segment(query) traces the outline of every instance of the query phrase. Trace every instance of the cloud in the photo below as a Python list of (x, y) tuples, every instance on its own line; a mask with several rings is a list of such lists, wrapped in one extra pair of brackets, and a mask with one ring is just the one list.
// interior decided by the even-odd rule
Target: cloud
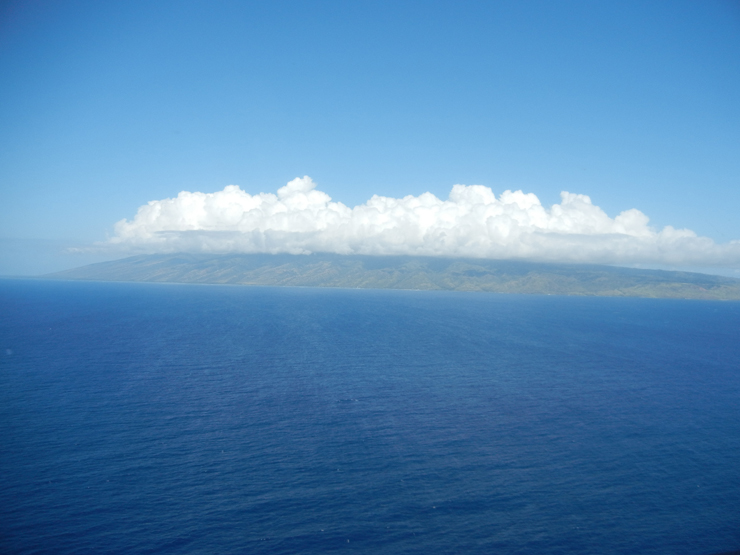
[(535, 194), (507, 190), (497, 197), (489, 187), (454, 185), (447, 200), (441, 200), (430, 193), (400, 198), (374, 196), (365, 203), (352, 208), (330, 199), (308, 176), (294, 179), (276, 192), (251, 195), (232, 184), (215, 193), (182, 192), (175, 198), (152, 201), (140, 208), (133, 220), (121, 220), (115, 226), (115, 234), (105, 246), (140, 252), (224, 252), (305, 254), (315, 252), (378, 255), (412, 255), (623, 264), (636, 264), (740, 266), (740, 240), (720, 245), (687, 229), (674, 229), (670, 225), (658, 231), (650, 227), (648, 217), (637, 209), (626, 210), (612, 219), (585, 195), (561, 192), (561, 203), (544, 208)]

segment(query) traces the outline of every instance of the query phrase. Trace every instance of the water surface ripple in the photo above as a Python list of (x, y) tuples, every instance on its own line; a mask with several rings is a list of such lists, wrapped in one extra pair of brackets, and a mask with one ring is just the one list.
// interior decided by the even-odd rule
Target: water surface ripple
[(1, 280), (0, 286), (0, 552), (25, 554), (150, 553), (165, 554), (266, 553), (503, 554), (626, 554), (705, 555), (740, 547), (740, 303), (393, 291), (298, 289)]

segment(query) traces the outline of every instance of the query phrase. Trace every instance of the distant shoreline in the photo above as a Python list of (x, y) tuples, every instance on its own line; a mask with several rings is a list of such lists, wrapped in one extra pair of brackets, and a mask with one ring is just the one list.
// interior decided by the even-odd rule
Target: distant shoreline
[(166, 255), (142, 255), (29, 278), (97, 281), (304, 287), (363, 289), (386, 289), (432, 291), (460, 291), (523, 294), (663, 298), (717, 300), (740, 300), (740, 279), (696, 273), (661, 270), (647, 270), (600, 265), (558, 264), (503, 260), (459, 259), (400, 256), (376, 256), (320, 254), (308, 255), (235, 254), (213, 255), (178, 253)]

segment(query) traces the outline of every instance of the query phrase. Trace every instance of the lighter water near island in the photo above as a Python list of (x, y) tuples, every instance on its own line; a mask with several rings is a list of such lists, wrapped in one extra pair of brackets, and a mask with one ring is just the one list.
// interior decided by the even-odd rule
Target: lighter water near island
[(477, 293), (321, 289), (3, 280), (0, 284), (0, 550), (4, 553), (313, 554), (338, 552), (400, 554), (706, 554), (740, 549), (740, 303), (645, 299), (502, 295)]

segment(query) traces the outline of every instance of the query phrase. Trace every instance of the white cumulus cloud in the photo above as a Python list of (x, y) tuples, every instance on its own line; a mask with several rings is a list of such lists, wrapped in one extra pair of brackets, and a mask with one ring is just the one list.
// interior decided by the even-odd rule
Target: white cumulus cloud
[(415, 255), (599, 263), (740, 266), (740, 240), (720, 245), (687, 229), (675, 229), (669, 226), (659, 230), (650, 227), (648, 216), (633, 208), (611, 218), (585, 195), (562, 192), (560, 203), (545, 209), (535, 194), (507, 190), (497, 197), (489, 187), (454, 185), (447, 200), (442, 200), (430, 193), (400, 198), (374, 196), (365, 203), (352, 208), (334, 201), (307, 176), (295, 179), (274, 193), (249, 194), (233, 184), (213, 193), (183, 191), (175, 198), (152, 201), (140, 208), (132, 220), (121, 220), (115, 226), (115, 234), (106, 244), (128, 250), (148, 252), (224, 252), (305, 254), (315, 252), (378, 255)]

